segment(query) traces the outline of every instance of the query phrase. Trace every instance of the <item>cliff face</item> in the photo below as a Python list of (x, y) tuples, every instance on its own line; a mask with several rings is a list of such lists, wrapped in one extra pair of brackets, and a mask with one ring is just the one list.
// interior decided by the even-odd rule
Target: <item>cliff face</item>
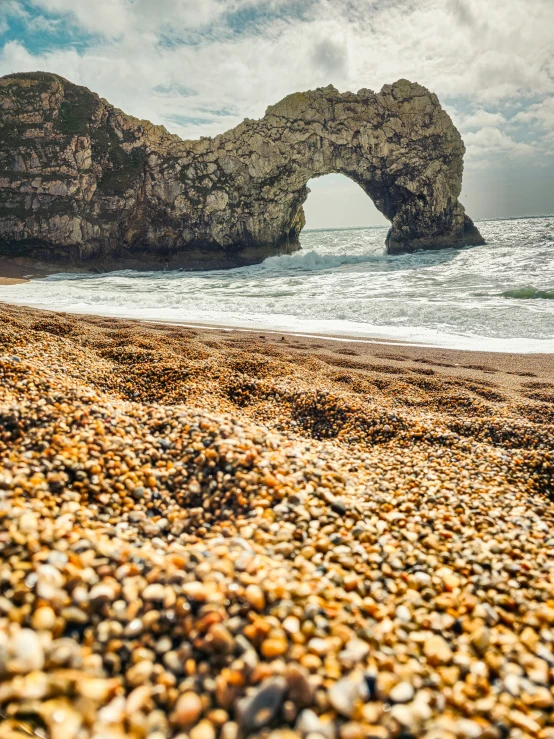
[(483, 243), (480, 235), (458, 201), (462, 179), (464, 147), (461, 137), (435, 96), (419, 85), (402, 80), (376, 94), (369, 90), (342, 94), (331, 87), (291, 95), (268, 109), (261, 121), (246, 120), (226, 134), (186, 142), (159, 126), (128, 116), (93, 93), (50, 73), (15, 74), (0, 79), (0, 255), (59, 265), (69, 270), (174, 267), (204, 268), (232, 266), (261, 260), (268, 255), (295, 250), (304, 220), (302, 205), (309, 191), (305, 184), (310, 178), (333, 172), (343, 173), (359, 184), (392, 224), (386, 243), (389, 253)]

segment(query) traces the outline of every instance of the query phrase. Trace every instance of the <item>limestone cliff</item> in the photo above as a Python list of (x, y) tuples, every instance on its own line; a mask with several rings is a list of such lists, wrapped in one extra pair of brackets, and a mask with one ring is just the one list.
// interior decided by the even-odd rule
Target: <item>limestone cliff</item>
[(261, 120), (247, 120), (219, 137), (185, 141), (160, 126), (128, 116), (88, 90), (50, 73), (14, 74), (0, 79), (0, 255), (63, 266), (66, 270), (173, 267), (223, 267), (263, 260), (267, 255), (297, 249), (308, 179), (333, 172), (345, 174), (360, 185), (392, 225), (386, 242), (389, 253), (482, 243), (482, 238), (458, 201), (461, 188), (464, 147), (461, 137), (435, 95), (419, 85), (401, 80), (376, 92), (340, 93), (333, 86), (291, 95), (268, 109)]

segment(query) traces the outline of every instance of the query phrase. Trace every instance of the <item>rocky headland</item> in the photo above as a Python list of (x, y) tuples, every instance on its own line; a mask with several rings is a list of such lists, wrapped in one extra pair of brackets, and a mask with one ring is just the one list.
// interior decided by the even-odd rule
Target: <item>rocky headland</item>
[(80, 270), (130, 268), (204, 268), (233, 266), (260, 261), (269, 255), (296, 250), (304, 221), (303, 204), (308, 195), (307, 180), (332, 172), (343, 173), (359, 184), (391, 223), (386, 249), (391, 253), (484, 243), (458, 199), (462, 181), (464, 146), (460, 135), (435, 95), (419, 85), (402, 79), (376, 93), (368, 89), (340, 94), (333, 86), (290, 95), (269, 109), (261, 120), (249, 120), (217, 137), (185, 141), (160, 126), (124, 114), (94, 93), (51, 73), (14, 74), (0, 79), (0, 255), (26, 265)]

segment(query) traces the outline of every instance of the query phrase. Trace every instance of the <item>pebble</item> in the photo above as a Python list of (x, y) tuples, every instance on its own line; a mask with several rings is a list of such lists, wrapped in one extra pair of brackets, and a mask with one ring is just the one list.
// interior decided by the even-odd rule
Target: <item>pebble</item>
[(265, 680), (255, 691), (252, 695), (243, 699), (239, 706), (239, 726), (243, 732), (247, 734), (253, 731), (257, 731), (271, 722), (281, 705), (287, 689), (287, 684), (284, 678), (280, 677), (276, 677)]
[(213, 647), (216, 651), (226, 653), (232, 651), (234, 644), (233, 636), (225, 626), (221, 624), (215, 624), (210, 627), (209, 634)]
[(412, 732), (416, 731), (418, 727), (418, 722), (417, 717), (411, 706), (399, 702), (392, 706), (390, 712), (390, 716), (403, 728)]
[(483, 656), (489, 648), (491, 639), (489, 630), (485, 627), (480, 627), (471, 634), (470, 642), (478, 655)]
[(237, 723), (232, 721), (227, 721), (222, 727), (220, 733), (220, 739), (237, 739), (239, 735), (239, 727)]
[(312, 704), (314, 693), (314, 687), (310, 681), (308, 671), (300, 665), (295, 663), (288, 663), (285, 673), (287, 683), (287, 693), (289, 700), (293, 701), (294, 705), (299, 707), (308, 706)]
[(200, 582), (192, 582), (188, 583), (185, 583), (182, 588), (184, 594), (189, 598), (194, 601), (199, 603), (203, 602), (207, 599), (208, 595), (206, 587)]
[(275, 637), (263, 641), (261, 645), (261, 652), (264, 657), (271, 659), (284, 655), (288, 649), (288, 641), (282, 637)]
[(336, 513), (342, 516), (346, 513), (346, 505), (343, 500), (337, 499), (331, 503), (331, 510)]
[(25, 628), (17, 631), (13, 637), (9, 649), (12, 659), (8, 664), (8, 669), (13, 672), (23, 674), (42, 669), (45, 660), (43, 647), (37, 633), (31, 629)]
[(405, 605), (399, 605), (396, 609), (395, 613), (397, 618), (401, 621), (405, 623), (409, 623), (412, 617), (410, 609)]
[(301, 629), (301, 622), (297, 617), (293, 616), (289, 616), (284, 619), (282, 623), (283, 628), (286, 633), (290, 635), (298, 634)]
[(438, 635), (434, 635), (425, 641), (424, 648), (424, 653), (430, 664), (435, 665), (445, 664), (451, 661), (453, 654), (451, 648), (444, 638)]
[(309, 709), (305, 709), (300, 712), (295, 725), (295, 731), (302, 735), (303, 737), (312, 736), (328, 737), (329, 733), (327, 726), (313, 710)]
[(142, 620), (137, 618), (129, 622), (124, 629), (124, 635), (130, 637), (135, 637), (139, 635), (143, 632), (144, 628), (144, 624)]
[(343, 660), (354, 662), (362, 662), (367, 656), (369, 654), (370, 648), (367, 642), (355, 638), (348, 641), (343, 651), (340, 652), (339, 657)]
[(350, 721), (343, 724), (340, 728), (339, 735), (340, 739), (365, 739), (366, 735), (366, 730), (364, 725), (354, 721)]
[(192, 728), (189, 733), (190, 739), (215, 739), (216, 735), (216, 731), (214, 727), (208, 720), (203, 720)]
[(410, 683), (403, 681), (394, 686), (389, 693), (389, 697), (392, 702), (397, 703), (408, 703), (413, 699), (415, 692), (413, 687)]
[(246, 599), (251, 606), (256, 610), (260, 612), (264, 610), (266, 602), (265, 600), (265, 596), (262, 589), (258, 586), (253, 584), (251, 584), (246, 587), (245, 594)]
[(152, 674), (154, 667), (153, 663), (149, 659), (145, 659), (132, 666), (126, 673), (126, 680), (130, 686), (135, 687), (144, 683), (149, 680)]
[(89, 593), (89, 600), (91, 604), (96, 607), (110, 601), (113, 601), (115, 597), (115, 593), (114, 588), (107, 584), (99, 583), (92, 588)]
[(47, 630), (52, 630), (56, 623), (56, 615), (54, 610), (48, 606), (39, 607), (34, 613), (32, 620), (32, 628), (38, 631)]
[(456, 735), (458, 736), (467, 737), (467, 739), (480, 739), (484, 733), (484, 727), (476, 721), (469, 719), (461, 719), (457, 721), (456, 728)]
[(179, 727), (184, 728), (196, 724), (203, 713), (203, 705), (199, 696), (195, 692), (187, 691), (178, 698), (175, 706), (174, 717), (174, 721)]
[[(146, 685), (142, 685), (131, 691), (126, 700), (126, 712), (130, 717), (138, 711), (143, 709), (148, 703), (151, 696), (152, 690), (150, 686)], [(178, 701), (174, 712), (177, 713)]]
[(164, 599), (165, 593), (165, 589), (163, 585), (158, 583), (152, 583), (145, 588), (142, 594), (142, 598), (146, 601), (160, 601)]
[(337, 713), (348, 718), (352, 717), (355, 708), (363, 693), (360, 679), (349, 676), (341, 679), (334, 683), (328, 690), (328, 698), (331, 705)]
[(94, 318), (81, 319), (0, 305), (0, 353), (17, 352), (19, 363), (0, 360), (0, 584), (0, 709), (10, 732), (16, 720), (33, 732), (35, 710), (46, 733), (61, 739), (132, 736), (153, 739), (241, 739), (256, 733), (272, 739), (386, 739), (396, 737), (499, 739), (510, 734), (549, 739), (554, 700), (554, 594), (549, 590), (554, 514), (550, 498), (554, 431), (551, 404), (527, 396), (545, 391), (527, 385), (541, 379), (436, 364), (437, 356), (406, 348), (406, 358), (355, 358), (335, 344), (308, 350), (251, 337)]

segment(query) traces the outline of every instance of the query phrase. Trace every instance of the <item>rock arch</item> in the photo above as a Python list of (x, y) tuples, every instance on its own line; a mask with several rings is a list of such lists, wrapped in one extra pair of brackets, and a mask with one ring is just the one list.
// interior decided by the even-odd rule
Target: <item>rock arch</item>
[(331, 173), (342, 173), (360, 185), (391, 224), (386, 246), (390, 254), (484, 242), (458, 200), (462, 179), (464, 146), (461, 137), (435, 95), (419, 85), (401, 80), (376, 92), (340, 93), (333, 86), (291, 95), (269, 108), (262, 120), (244, 120), (239, 126), (214, 138), (184, 141), (159, 126), (127, 116), (88, 90), (47, 72), (6, 76), (0, 82), (0, 252), (21, 258), (48, 260), (77, 268), (164, 267), (221, 267), (263, 260), (268, 255), (299, 248), (298, 236), (304, 224), (303, 208), (309, 179)]

